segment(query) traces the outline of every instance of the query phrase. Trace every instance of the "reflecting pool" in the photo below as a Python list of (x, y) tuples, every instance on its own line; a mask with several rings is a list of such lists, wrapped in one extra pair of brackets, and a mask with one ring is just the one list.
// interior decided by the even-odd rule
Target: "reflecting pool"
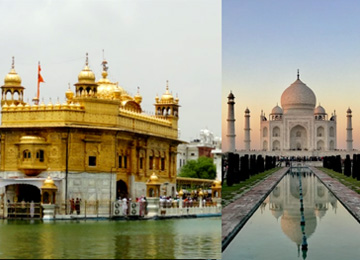
[(0, 220), (0, 259), (17, 258), (48, 258), (72, 258), (79, 259), (83, 258), (104, 259), (139, 259), (143, 258), (150, 259), (210, 259), (221, 259), (221, 217), (212, 217), (210, 218), (179, 219), (136, 221), (109, 221), (105, 220), (97, 221), (93, 220), (79, 221), (57, 221), (46, 223), (39, 221)]
[(320, 181), (316, 176), (309, 172), (303, 172), (299, 174), (295, 173), (287, 174), (262, 204), (223, 252), (222, 259), (360, 259), (360, 225), (324, 185)]

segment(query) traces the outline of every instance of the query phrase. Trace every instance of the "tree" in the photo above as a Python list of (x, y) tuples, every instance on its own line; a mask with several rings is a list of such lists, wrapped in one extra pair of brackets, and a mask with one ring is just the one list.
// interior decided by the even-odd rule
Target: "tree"
[(206, 179), (215, 179), (216, 175), (216, 167), (214, 163), (212, 158), (204, 157), (200, 157), (196, 160), (191, 160), (186, 163), (181, 169), (179, 177), (184, 177), (197, 178)]
[(351, 175), (351, 162), (350, 155), (346, 155), (346, 159), (344, 161), (344, 175), (348, 176), (349, 178)]

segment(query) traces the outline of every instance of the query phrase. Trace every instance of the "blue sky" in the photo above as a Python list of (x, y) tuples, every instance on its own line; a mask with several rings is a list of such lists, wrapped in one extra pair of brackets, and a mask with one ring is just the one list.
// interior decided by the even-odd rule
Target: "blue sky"
[(353, 112), (353, 130), (354, 148), (360, 148), (360, 83), (360, 2), (352, 1), (278, 1), (222, 0), (222, 45), (223, 53), (222, 124), (223, 140), (226, 133), (226, 97), (231, 89), (236, 97), (236, 121), (237, 149), (244, 148), (243, 138), (244, 118), (244, 110), (248, 107), (251, 112), (251, 136), (253, 149), (259, 149), (259, 138), (260, 112), (262, 108), (267, 116), (276, 104), (280, 104), (280, 98), (283, 91), (296, 80), (296, 71), (300, 68), (300, 79), (313, 90), (317, 98), (317, 104), (321, 103), (329, 115), (335, 110), (338, 117), (337, 129), (338, 133), (337, 145), (339, 149), (345, 148), (346, 111), (349, 106)]

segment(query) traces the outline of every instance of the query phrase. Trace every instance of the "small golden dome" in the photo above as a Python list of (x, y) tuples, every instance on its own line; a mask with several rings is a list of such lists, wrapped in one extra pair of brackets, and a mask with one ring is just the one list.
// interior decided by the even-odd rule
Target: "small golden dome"
[(88, 66), (88, 55), (86, 52), (86, 64), (83, 70), (79, 73), (78, 78), (78, 83), (93, 84), (95, 83), (95, 75), (90, 69)]
[(46, 107), (47, 110), (52, 110), (53, 109), (53, 105), (51, 100), (50, 100)]
[(74, 94), (72, 90), (70, 89), (70, 85), (69, 83), (69, 87), (65, 94), (66, 98), (69, 100), (71, 100), (73, 98)]
[(174, 99), (171, 93), (169, 91), (168, 82), (167, 80), (166, 92), (162, 95), (161, 100), (161, 102), (167, 103), (171, 103), (175, 100)]
[(181, 188), (178, 194), (181, 198), (183, 195), (184, 194), (182, 189)]
[(48, 176), (46, 180), (44, 182), (43, 187), (42, 185), (41, 189), (52, 189), (56, 190), (58, 189), (54, 182), (50, 176)]
[(24, 107), (22, 103), (20, 103), (18, 104), (16, 109), (19, 110), (23, 110), (23, 106)]
[(56, 105), (55, 103), (54, 108), (56, 109), (60, 109), (61, 107), (61, 105), (58, 98)]
[(2, 110), (5, 111), (9, 110), (8, 109), (8, 106), (6, 102), (5, 102), (3, 106), (2, 105)]
[(81, 110), (81, 106), (79, 102), (78, 101), (75, 105), (75, 107), (77, 110)]
[(21, 78), (16, 72), (14, 68), (14, 56), (12, 62), (12, 66), (11, 70), (6, 76), (4, 80), (4, 86), (21, 86), (21, 82), (22, 82)]
[(31, 110), (38, 110), (38, 106), (39, 107), (37, 104), (33, 104), (31, 107)]
[(214, 180), (213, 184), (213, 188), (221, 188), (221, 181), (219, 180)]
[(46, 106), (43, 100), (39, 106), (39, 108), (45, 110)]
[(159, 179), (157, 175), (156, 176), (155, 172), (153, 172), (149, 179), (148, 184), (159, 184)]
[(139, 92), (139, 86), (137, 92), (137, 93), (134, 97), (135, 102), (139, 104), (142, 102), (142, 97)]
[(9, 109), (7, 110), (11, 111), (15, 110), (16, 107), (14, 103), (12, 103), (9, 107)]
[(156, 103), (160, 102), (159, 101), (159, 98), (157, 94), (155, 98)]
[(24, 108), (26, 110), (30, 110), (30, 106), (29, 103), (25, 103)]
[(202, 192), (201, 188), (198, 194), (201, 198), (202, 197), (204, 196), (203, 190)]
[(66, 102), (64, 102), (61, 106), (61, 108), (68, 109), (69, 107), (68, 103)]

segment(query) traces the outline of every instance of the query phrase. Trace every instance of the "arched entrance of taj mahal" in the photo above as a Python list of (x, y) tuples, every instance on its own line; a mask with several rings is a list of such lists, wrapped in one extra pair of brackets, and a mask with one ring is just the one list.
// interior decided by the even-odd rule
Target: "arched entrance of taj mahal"
[(290, 150), (308, 150), (308, 138), (306, 129), (303, 126), (299, 125), (295, 125), (290, 131)]

